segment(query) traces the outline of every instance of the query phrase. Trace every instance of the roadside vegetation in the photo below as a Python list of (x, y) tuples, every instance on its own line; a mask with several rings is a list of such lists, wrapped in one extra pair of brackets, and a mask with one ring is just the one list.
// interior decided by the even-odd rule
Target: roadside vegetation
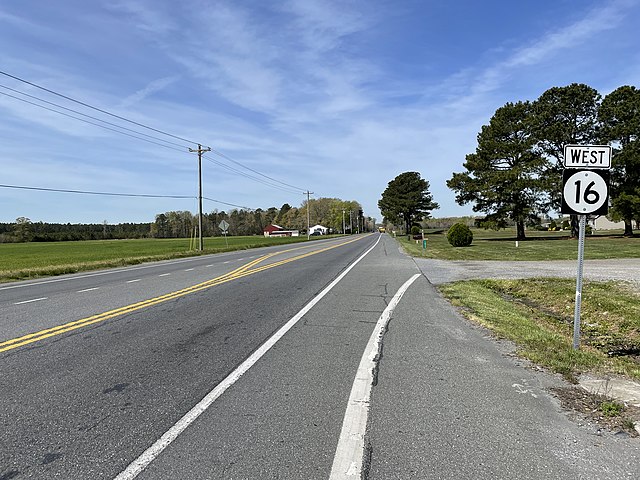
[(537, 364), (564, 375), (568, 380), (575, 381), (578, 375), (587, 371), (600, 374), (618, 374), (640, 381), (640, 294), (625, 283), (584, 281), (581, 318), (582, 322), (581, 348), (576, 351), (572, 347), (575, 283), (573, 279), (548, 279), (497, 280), (477, 280), (457, 282), (440, 286), (440, 291), (470, 319), (490, 329), (499, 337), (513, 341), (518, 347), (519, 354)]
[[(578, 240), (570, 237), (570, 231), (532, 231), (527, 234), (527, 240), (519, 240), (516, 247), (516, 228), (508, 228), (497, 231), (473, 228), (473, 241), (468, 247), (454, 247), (447, 240), (447, 229), (425, 229), (426, 249), (423, 248), (423, 243), (420, 236), (416, 239), (405, 236), (397, 235), (398, 240), (407, 253), (417, 257), (452, 260), (526, 260), (530, 261), (543, 260), (577, 260)], [(585, 243), (585, 259), (640, 258), (640, 236), (632, 237), (625, 237), (622, 230), (601, 231), (587, 236)]]
[[(559, 374), (572, 383), (577, 383), (580, 374), (587, 373), (601, 377), (622, 376), (640, 382), (640, 293), (623, 282), (584, 282), (581, 317), (581, 344), (579, 350), (573, 350), (573, 320), (575, 280), (539, 278), (515, 280), (476, 280), (456, 282), (439, 286), (441, 293), (470, 320), (487, 328), (497, 337), (509, 340), (516, 345), (516, 354), (542, 367)], [(571, 410), (583, 418), (614, 431), (624, 431), (633, 436), (638, 436), (634, 426), (640, 422), (640, 409), (620, 403), (607, 396), (608, 392), (591, 393), (579, 388), (562, 387), (553, 389), (554, 395), (558, 397), (564, 408)]]
[[(204, 238), (204, 252), (199, 252), (193, 249), (193, 241), (187, 238), (163, 239), (97, 240), (93, 241), (14, 243), (0, 244), (0, 257), (2, 261), (0, 268), (0, 283), (40, 277), (73, 273), (84, 271), (133, 265), (145, 262), (165, 260), (207, 254), (307, 241), (306, 236), (298, 237), (228, 236), (226, 243), (224, 237)], [(328, 238), (324, 236), (310, 239)]]

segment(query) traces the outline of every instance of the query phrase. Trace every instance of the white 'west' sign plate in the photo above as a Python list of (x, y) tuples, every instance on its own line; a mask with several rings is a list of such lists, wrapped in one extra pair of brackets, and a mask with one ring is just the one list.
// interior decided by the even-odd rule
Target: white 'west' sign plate
[(564, 164), (565, 168), (582, 169), (611, 169), (611, 146), (605, 145), (566, 145), (564, 149)]

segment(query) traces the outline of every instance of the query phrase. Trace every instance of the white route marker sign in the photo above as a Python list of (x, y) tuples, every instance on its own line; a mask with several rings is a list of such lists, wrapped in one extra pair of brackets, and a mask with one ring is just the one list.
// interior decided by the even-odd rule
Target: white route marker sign
[(609, 172), (599, 172), (588, 170), (565, 170), (563, 177), (563, 192), (561, 212), (565, 214), (577, 214), (581, 215), (592, 214), (603, 215), (608, 212), (608, 207), (609, 191), (608, 186)]

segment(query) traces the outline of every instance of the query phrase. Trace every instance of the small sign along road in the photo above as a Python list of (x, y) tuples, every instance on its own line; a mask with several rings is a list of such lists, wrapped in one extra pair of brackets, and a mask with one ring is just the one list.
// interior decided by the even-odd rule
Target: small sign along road
[(611, 146), (605, 145), (566, 145), (564, 149), (564, 164), (565, 168), (596, 169), (610, 169), (611, 165)]

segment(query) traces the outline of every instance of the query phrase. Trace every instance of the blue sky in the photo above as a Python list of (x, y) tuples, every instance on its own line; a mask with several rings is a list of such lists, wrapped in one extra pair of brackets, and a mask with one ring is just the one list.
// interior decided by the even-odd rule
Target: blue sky
[[(253, 176), (257, 175), (213, 153), (203, 163), (203, 193), (206, 197), (252, 208), (301, 204), (306, 189), (318, 196), (360, 201), (366, 214), (380, 220), (377, 202), (390, 179), (405, 171), (419, 171), (441, 208), (432, 213), (436, 217), (472, 214), (471, 206), (459, 207), (445, 181), (462, 169), (465, 155), (474, 151), (477, 133), (499, 107), (510, 101), (534, 100), (548, 88), (581, 81), (595, 88), (603, 95), (622, 85), (640, 85), (640, 0), (586, 1), (561, 0), (481, 1), (375, 0), (361, 1), (293, 0), (272, 1), (70, 0), (6, 0), (0, 3), (0, 70), (129, 119), (210, 147), (242, 164), (286, 184), (276, 188), (224, 168), (216, 161)], [(0, 74), (0, 184), (76, 190), (196, 197), (197, 193), (197, 158), (186, 150), (191, 144), (119, 121)], [(197, 211), (197, 200), (92, 196), (0, 188), (0, 222), (10, 222), (23, 215), (34, 221), (84, 223), (152, 222), (156, 214), (171, 210)], [(20, 96), (6, 87), (178, 144), (167, 148), (125, 136), (45, 110), (1, 94)], [(227, 210), (231, 207), (205, 200), (204, 211)]]

